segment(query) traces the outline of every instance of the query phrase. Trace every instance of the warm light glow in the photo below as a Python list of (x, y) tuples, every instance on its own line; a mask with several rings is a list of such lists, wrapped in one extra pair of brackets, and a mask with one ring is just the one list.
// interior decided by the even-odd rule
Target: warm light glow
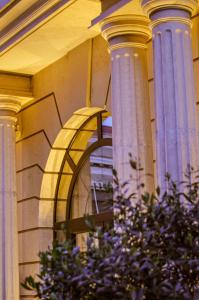
[(55, 195), (55, 191), (57, 183), (58, 175), (59, 174), (44, 174), (43, 177), (41, 190), (40, 194), (40, 198), (43, 199), (54, 199)]
[[(77, 132), (77, 129), (93, 115), (98, 112), (103, 110), (100, 108), (92, 107), (88, 107), (77, 110), (64, 126), (64, 129), (61, 129), (57, 137), (49, 154), (48, 160), (45, 169), (45, 173), (50, 172), (59, 173), (61, 166), (64, 156), (65, 151), (71, 142)], [(58, 176), (58, 174), (44, 174), (41, 187), (40, 198), (54, 199), (55, 195), (56, 187)], [(73, 146), (83, 146), (84, 150), (88, 140), (92, 134), (92, 132), (86, 132), (86, 135), (84, 135), (84, 139), (79, 140), (79, 135), (75, 138)], [(68, 175), (63, 179), (65, 188), (59, 197), (65, 197), (66, 200), (67, 190), (72, 176)], [(91, 120), (84, 128), (89, 129), (95, 130), (97, 128), (97, 124), (96, 120)], [(72, 173), (71, 168), (66, 161), (63, 171), (66, 173)], [(82, 154), (78, 153), (75, 160), (78, 162)], [(65, 184), (67, 180), (68, 184)]]
[[(85, 107), (75, 112), (60, 131), (50, 151), (46, 165), (42, 181), (41, 192), (40, 191), (41, 205), (39, 211), (39, 222), (41, 226), (53, 226), (54, 199), (57, 198), (56, 209), (56, 221), (65, 221), (66, 215), (67, 197), (73, 174), (73, 172), (67, 160), (65, 160), (65, 164), (63, 168), (63, 172), (60, 179), (58, 195), (56, 195), (56, 190), (59, 174), (67, 148), (69, 149), (69, 154), (75, 165), (77, 165), (88, 145), (90, 138), (96, 139), (94, 133), (97, 129), (98, 124), (97, 119), (94, 115), (105, 110), (98, 108)], [(112, 119), (108, 112), (103, 112), (102, 117), (103, 126), (110, 127), (112, 126)]]
[(64, 157), (65, 151), (66, 150), (56, 150), (52, 149), (49, 155), (45, 170), (47, 172), (59, 172), (61, 163), (62, 163)]

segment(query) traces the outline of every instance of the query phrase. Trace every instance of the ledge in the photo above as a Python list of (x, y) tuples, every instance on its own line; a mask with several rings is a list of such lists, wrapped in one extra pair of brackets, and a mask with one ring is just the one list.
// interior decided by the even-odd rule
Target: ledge
[(21, 101), (21, 105), (23, 106), (32, 100), (33, 100), (32, 85), (32, 77), (33, 76), (16, 74), (14, 73), (0, 72), (0, 95), (3, 96), (13, 96), (18, 97)]

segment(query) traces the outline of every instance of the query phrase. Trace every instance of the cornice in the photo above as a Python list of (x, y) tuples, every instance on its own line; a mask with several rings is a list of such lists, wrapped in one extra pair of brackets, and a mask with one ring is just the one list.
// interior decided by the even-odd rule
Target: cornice
[(142, 0), (140, 1), (144, 11), (148, 16), (155, 11), (164, 9), (169, 8), (181, 9), (187, 11), (192, 15), (194, 11), (198, 8), (198, 0)]
[(126, 35), (142, 36), (143, 38), (147, 40), (151, 38), (151, 31), (149, 27), (149, 19), (144, 16), (136, 15), (123, 15), (119, 16), (116, 16), (108, 18), (107, 18), (100, 23), (101, 27), (102, 36), (108, 41), (112, 38), (114, 37)]
[[(76, 1), (77, 0), (37, 0), (35, 4), (34, 4), (25, 11), (18, 17), (7, 26), (1, 29), (0, 36), (0, 53), (4, 51), (8, 48), (26, 35), (34, 30), (42, 23), (51, 17), (64, 6), (67, 6)], [(6, 15), (1, 17), (3, 18), (7, 16)]]
[(0, 95), (0, 110), (4, 110), (9, 111), (16, 113), (20, 111), (21, 107), (21, 102), (19, 98), (12, 96), (10, 96)]

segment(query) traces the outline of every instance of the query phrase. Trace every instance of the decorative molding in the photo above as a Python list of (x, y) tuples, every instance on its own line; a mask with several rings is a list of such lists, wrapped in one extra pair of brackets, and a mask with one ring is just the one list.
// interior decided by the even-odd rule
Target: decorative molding
[[(12, 96), (0, 95), (0, 110), (4, 110), (9, 111), (16, 113), (20, 111), (21, 107), (21, 102), (19, 98), (17, 97)], [(1, 116), (1, 119), (5, 117), (6, 118), (8, 117), (6, 116)]]
[(152, 27), (150, 28), (153, 28), (162, 23), (171, 22), (177, 22), (182, 23), (191, 27), (192, 27), (192, 21), (190, 19), (179, 17), (162, 17), (164, 18), (160, 18), (151, 22), (150, 26)]
[[(7, 121), (13, 122), (11, 123), (15, 123), (17, 122), (17, 118), (16, 117), (8, 116), (1, 116), (0, 114), (0, 126), (5, 126), (10, 127), (11, 125), (7, 123), (9, 122)], [(12, 125), (14, 129), (17, 127), (14, 125)]]
[(21, 105), (23, 106), (23, 105), (28, 103), (33, 100), (32, 85), (32, 76), (28, 75), (8, 72), (0, 71), (0, 96), (4, 98), (13, 99), (17, 99), (16, 98), (21, 101)]
[(181, 9), (187, 11), (192, 14), (198, 7), (198, 0), (141, 0), (141, 4), (145, 13), (149, 16), (149, 15), (155, 11), (168, 8), (168, 9), (170, 8)]
[(116, 16), (108, 18), (104, 20), (100, 23), (101, 26), (102, 36), (107, 40), (117, 36), (133, 34), (131, 35), (140, 35), (144, 37), (148, 40), (151, 36), (151, 32), (149, 26), (149, 19), (143, 16), (135, 15), (124, 15), (122, 16)]
[(115, 45), (109, 46), (109, 50), (111, 51), (122, 48), (142, 48), (147, 49), (147, 45), (143, 43), (129, 42), (124, 42), (122, 43), (122, 42)]

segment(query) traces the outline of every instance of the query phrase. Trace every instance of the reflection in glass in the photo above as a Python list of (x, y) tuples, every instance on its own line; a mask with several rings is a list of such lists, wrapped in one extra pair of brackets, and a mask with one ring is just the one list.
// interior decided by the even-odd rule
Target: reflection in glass
[[(94, 116), (87, 121), (87, 117), (84, 116), (84, 110), (80, 110), (79, 119), (74, 118), (66, 123), (66, 128), (62, 130), (61, 138), (56, 140), (56, 147), (60, 148), (60, 143), (64, 142), (71, 160), (66, 157), (63, 168), (60, 175), (59, 187), (57, 195), (56, 210), (56, 222), (66, 222), (66, 228), (68, 228), (74, 239), (74, 243), (80, 246), (81, 251), (85, 251), (87, 234), (85, 226), (85, 215), (97, 215), (103, 224), (107, 222), (107, 214), (112, 221), (111, 213), (113, 205), (112, 184), (112, 146), (100, 146), (110, 144), (110, 140), (104, 140), (112, 138), (112, 119), (107, 112), (103, 112), (96, 116)], [(57, 232), (57, 238), (63, 241), (66, 234), (59, 229)], [(69, 211), (69, 218), (66, 219), (66, 210)], [(73, 173), (74, 174), (75, 184), (73, 188)], [(91, 153), (90, 146), (93, 146), (94, 151)], [(73, 189), (72, 195), (68, 193)], [(84, 225), (80, 225), (82, 221)], [(77, 178), (75, 177), (78, 171)], [(68, 199), (69, 195), (72, 198)]]
[(86, 161), (83, 166), (79, 174), (75, 185), (73, 194), (72, 199), (71, 219), (82, 217), (86, 214), (98, 214), (109, 211), (112, 209), (113, 200), (112, 189), (107, 189), (108, 186), (112, 186), (112, 146), (104, 146), (95, 150)]
[(103, 138), (112, 138), (112, 117), (111, 116), (107, 117), (102, 123), (102, 126)]

